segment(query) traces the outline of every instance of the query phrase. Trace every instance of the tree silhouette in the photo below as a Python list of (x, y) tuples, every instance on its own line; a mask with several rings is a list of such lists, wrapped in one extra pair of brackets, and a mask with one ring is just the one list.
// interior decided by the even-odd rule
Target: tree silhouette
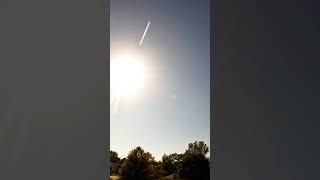
[(110, 161), (114, 163), (116, 163), (120, 161), (120, 158), (118, 157), (118, 153), (114, 151), (110, 151)]
[(153, 163), (154, 159), (150, 153), (144, 151), (141, 147), (137, 147), (131, 151), (130, 152), (127, 157), (122, 166), (121, 171), (121, 178), (124, 180), (152, 180), (154, 176)]
[(162, 158), (162, 168), (170, 174), (174, 173), (175, 170), (174, 163), (173, 159), (168, 156), (169, 155), (164, 154)]
[(177, 171), (178, 162), (179, 164), (182, 160), (182, 154), (173, 153), (173, 154), (168, 155), (164, 154), (162, 158), (162, 165), (163, 169), (167, 171), (170, 174), (178, 172)]
[(196, 180), (194, 179), (209, 180), (210, 178), (210, 171), (209, 160), (206, 156), (206, 155), (209, 151), (208, 147), (204, 142), (200, 141), (199, 142), (195, 141), (194, 143), (190, 143), (187, 150), (186, 151), (183, 155), (181, 163), (179, 163), (178, 168), (178, 174), (181, 179), (188, 180)]
[(209, 151), (209, 147), (202, 141), (196, 141), (193, 143), (189, 143), (188, 148), (186, 151), (186, 153), (195, 154), (199, 154), (205, 156), (206, 156), (206, 155)]
[(192, 154), (188, 153), (190, 154), (185, 154), (185, 155), (182, 162), (179, 165), (179, 169), (178, 171), (179, 177), (185, 180), (194, 180), (198, 179), (205, 180), (209, 180), (210, 178), (210, 170), (209, 161), (206, 157), (201, 154)]

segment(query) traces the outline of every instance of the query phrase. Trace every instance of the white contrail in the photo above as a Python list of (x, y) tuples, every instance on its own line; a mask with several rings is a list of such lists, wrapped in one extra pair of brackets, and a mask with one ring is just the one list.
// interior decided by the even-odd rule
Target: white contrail
[(145, 36), (150, 24), (150, 21), (148, 21), (148, 23), (142, 37), (140, 41), (139, 45), (140, 47), (143, 41)]

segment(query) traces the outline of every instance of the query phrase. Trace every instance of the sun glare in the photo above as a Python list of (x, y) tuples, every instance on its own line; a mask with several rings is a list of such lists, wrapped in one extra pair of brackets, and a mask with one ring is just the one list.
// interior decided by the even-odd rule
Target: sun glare
[(137, 93), (138, 90), (142, 88), (144, 84), (145, 74), (145, 69), (142, 63), (135, 57), (131, 55), (123, 55), (115, 57), (111, 60), (111, 64), (110, 69), (111, 73), (110, 75), (111, 93), (112, 93), (117, 96), (130, 96), (136, 93)]

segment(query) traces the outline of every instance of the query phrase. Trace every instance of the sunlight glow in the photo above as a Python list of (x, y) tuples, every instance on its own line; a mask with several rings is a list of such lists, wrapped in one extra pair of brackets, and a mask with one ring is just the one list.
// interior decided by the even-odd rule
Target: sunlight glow
[(111, 72), (110, 77), (111, 92), (113, 95), (122, 97), (123, 96), (130, 96), (138, 92), (138, 90), (142, 88), (144, 84), (145, 76), (145, 68), (143, 64), (137, 58), (132, 55), (127, 54), (125, 55), (117, 56), (117, 57), (111, 60), (111, 64), (110, 69)]

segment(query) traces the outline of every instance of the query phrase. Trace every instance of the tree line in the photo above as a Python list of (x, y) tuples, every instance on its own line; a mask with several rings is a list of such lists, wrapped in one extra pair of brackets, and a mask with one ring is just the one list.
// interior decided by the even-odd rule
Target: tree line
[(155, 161), (155, 160), (151, 153), (147, 152), (143, 148), (139, 146), (130, 151), (126, 157), (122, 159), (118, 158), (118, 153), (114, 151), (110, 151), (110, 160), (113, 168), (110, 173), (118, 175), (121, 180), (144, 180), (165, 179), (165, 177), (169, 175), (173, 175), (176, 179), (187, 180), (210, 180), (210, 159), (207, 155), (209, 151), (209, 147), (202, 141), (196, 141), (189, 144), (185, 152), (181, 154), (174, 153), (169, 155), (165, 154), (161, 157), (163, 158), (159, 161)]

